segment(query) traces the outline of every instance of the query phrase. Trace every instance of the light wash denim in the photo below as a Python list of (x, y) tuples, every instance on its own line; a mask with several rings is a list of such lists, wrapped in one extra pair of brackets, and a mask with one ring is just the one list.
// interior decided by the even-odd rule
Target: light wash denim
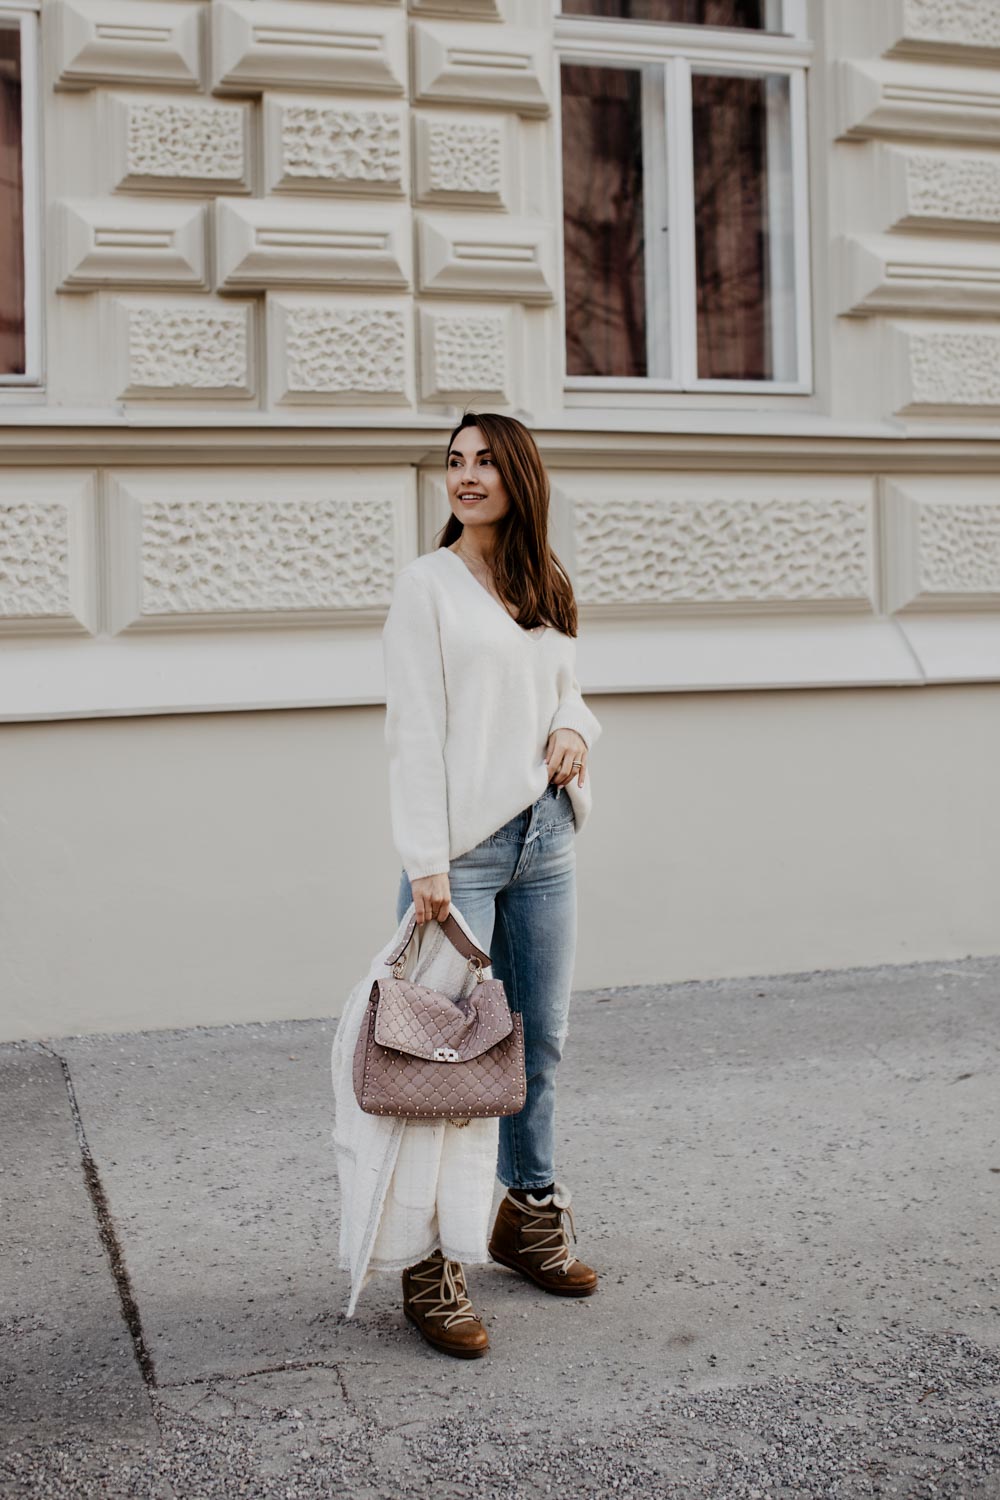
[[(569, 795), (551, 782), (541, 797), (468, 852), (450, 861), (450, 897), (485, 951), (490, 952), (493, 975), (502, 980), (511, 1008), (523, 1016), (528, 1096), (521, 1113), (501, 1118), (497, 1176), (506, 1187), (537, 1189), (554, 1182), (556, 1174), (554, 1155), (555, 1077), (567, 1031), (577, 929), (575, 826)], [(410, 880), (402, 871), (397, 903), (397, 923), (413, 901)]]

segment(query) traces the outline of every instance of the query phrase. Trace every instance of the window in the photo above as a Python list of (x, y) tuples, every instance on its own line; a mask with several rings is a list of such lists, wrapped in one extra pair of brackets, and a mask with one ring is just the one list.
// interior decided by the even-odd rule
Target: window
[(806, 392), (810, 386), (804, 73), (809, 61), (795, 0), (563, 0), (557, 30), (561, 52), (564, 268), (567, 378), (570, 388)]
[(36, 24), (35, 6), (26, 1), (23, 5), (0, 3), (0, 384), (6, 386), (36, 383), (40, 376), (39, 263), (37, 224), (37, 133), (34, 116), (35, 98)]
[(782, 5), (774, 0), (563, 0), (561, 9), (563, 15), (579, 15), (664, 24), (746, 28), (754, 30), (782, 31)]

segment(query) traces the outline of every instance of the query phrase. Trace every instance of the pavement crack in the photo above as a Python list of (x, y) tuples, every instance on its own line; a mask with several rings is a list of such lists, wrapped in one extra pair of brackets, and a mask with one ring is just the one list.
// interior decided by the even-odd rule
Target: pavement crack
[(237, 1382), (262, 1375), (300, 1372), (315, 1369), (331, 1370), (337, 1376), (345, 1402), (351, 1399), (339, 1364), (323, 1359), (309, 1360), (289, 1360), (232, 1372), (217, 1372), (188, 1377), (182, 1380), (168, 1382), (158, 1387), (162, 1392), (195, 1386)]
[(107, 1256), (118, 1294), (122, 1315), (131, 1339), (134, 1355), (145, 1386), (150, 1390), (156, 1390), (155, 1366), (143, 1332), (140, 1313), (127, 1268), (124, 1254), (98, 1168), (89, 1145), (68, 1063), (64, 1057), (44, 1043), (37, 1043), (39, 1049), (56, 1059), (62, 1071), (79, 1148), (85, 1185), (95, 1216), (102, 1246)]

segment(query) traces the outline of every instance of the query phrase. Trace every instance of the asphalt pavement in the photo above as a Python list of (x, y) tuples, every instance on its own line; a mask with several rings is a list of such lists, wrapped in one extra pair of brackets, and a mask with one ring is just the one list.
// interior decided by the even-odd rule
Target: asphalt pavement
[(346, 1321), (347, 1276), (337, 1266), (338, 1192), (331, 1143), (330, 1020), (58, 1039), (0, 1047), (0, 1495), (22, 1497), (211, 1497), (510, 1500), (514, 1497), (709, 1496), (724, 1500), (885, 1496), (1000, 1498), (1000, 959), (577, 993), (560, 1086), (561, 1177), (572, 1189), (581, 1255), (602, 1272), (600, 1293), (579, 1303), (556, 1300), (495, 1265), (469, 1269), (470, 1292), (491, 1333), (489, 1356), (468, 1364), (434, 1353), (402, 1318), (398, 1278), (376, 1277)]

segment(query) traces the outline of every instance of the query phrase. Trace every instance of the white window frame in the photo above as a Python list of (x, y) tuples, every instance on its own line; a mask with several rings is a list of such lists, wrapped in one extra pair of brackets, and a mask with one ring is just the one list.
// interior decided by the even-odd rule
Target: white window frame
[[(674, 141), (673, 150), (665, 157), (667, 181), (645, 174), (647, 313), (652, 317), (667, 302), (671, 377), (655, 371), (644, 377), (568, 375), (566, 368), (565, 294), (561, 296), (563, 383), (568, 392), (751, 394), (760, 396), (813, 395), (809, 228), (807, 76), (813, 50), (807, 39), (805, 0), (766, 0), (780, 17), (783, 33), (724, 28), (683, 26), (560, 15), (560, 0), (554, 0), (557, 62), (639, 68), (659, 63), (665, 84), (665, 114), (658, 118), (663, 89), (643, 90), (643, 141), (645, 162), (648, 142)], [(692, 71), (734, 74), (738, 76), (781, 75), (789, 78), (790, 133), (796, 380), (728, 380), (697, 377), (696, 278), (691, 86)], [(661, 241), (650, 229), (665, 205), (673, 249), (668, 276), (649, 250)], [(559, 218), (561, 287), (564, 291), (561, 190)], [(559, 159), (561, 163), (561, 111), (557, 111)]]
[(21, 55), (23, 226), (25, 349), (25, 372), (21, 374), (0, 374), (0, 392), (40, 386), (44, 380), (43, 357), (41, 200), (41, 163), (39, 38), (40, 0), (0, 0), (0, 25), (7, 27), (14, 23), (19, 31)]

